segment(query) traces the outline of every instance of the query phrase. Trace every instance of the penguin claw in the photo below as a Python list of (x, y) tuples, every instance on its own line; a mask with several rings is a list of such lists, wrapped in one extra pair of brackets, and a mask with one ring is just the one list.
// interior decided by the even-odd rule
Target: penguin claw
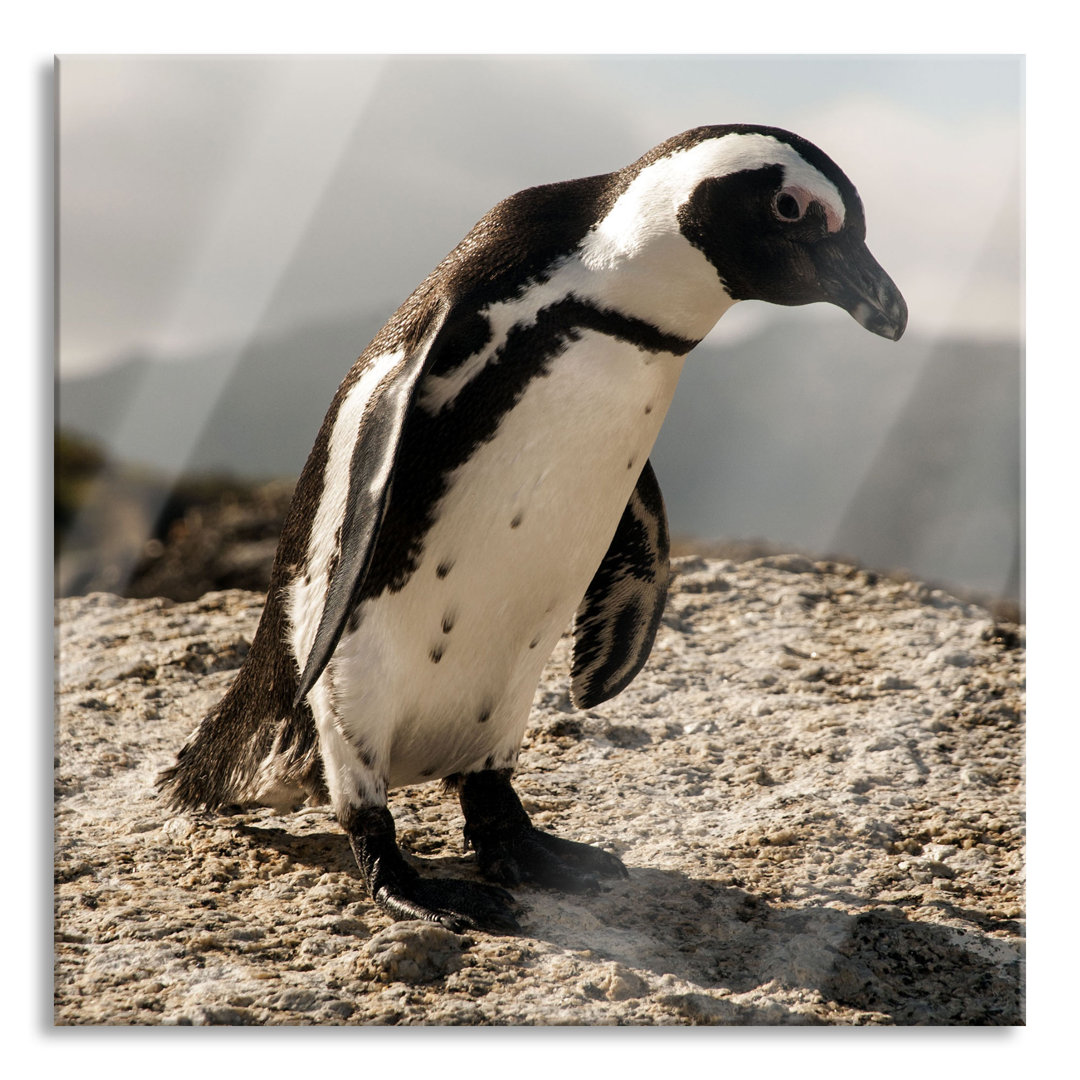
[(512, 910), (517, 905), (514, 897), (504, 889), (492, 885), (457, 879), (418, 878), (408, 882), (399, 882), (393, 888), (385, 886), (379, 890), (375, 898), (377, 904), (395, 919), (418, 919), (437, 923), (456, 933), (473, 930), (500, 933), (520, 933), (521, 927)]

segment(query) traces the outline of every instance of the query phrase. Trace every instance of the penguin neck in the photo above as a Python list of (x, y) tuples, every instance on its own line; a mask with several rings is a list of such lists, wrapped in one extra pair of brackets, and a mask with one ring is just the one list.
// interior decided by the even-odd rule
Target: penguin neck
[(736, 131), (708, 138), (651, 160), (651, 155), (612, 178), (619, 192), (601, 219), (591, 227), (579, 250), (581, 264), (593, 278), (594, 296), (608, 298), (609, 305), (649, 321), (660, 329), (696, 340), (703, 338), (733, 302), (714, 264), (680, 232), (679, 212), (703, 181), (774, 164), (783, 167), (785, 180), (813, 191), (843, 221), (843, 201), (835, 185), (810, 165), (794, 149), (768, 132)]
[(662, 331), (696, 341), (703, 339), (720, 318), (735, 302), (725, 290), (715, 266), (678, 231), (663, 230), (633, 249), (598, 251), (599, 245), (586, 244), (580, 256), (580, 265), (585, 281), (581, 291), (599, 304), (647, 321)]

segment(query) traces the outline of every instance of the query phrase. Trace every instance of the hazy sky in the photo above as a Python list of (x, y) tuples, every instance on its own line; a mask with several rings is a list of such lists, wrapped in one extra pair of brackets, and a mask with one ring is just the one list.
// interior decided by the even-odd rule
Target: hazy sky
[[(760, 122), (793, 129), (821, 146), (854, 179), (867, 209), (869, 245), (900, 286), (910, 304), (912, 333), (1022, 337), (1023, 61), (1018, 57), (649, 56), (262, 58), (75, 56), (60, 61), (59, 187), (60, 375), (75, 375), (139, 352), (168, 356), (244, 340), (307, 320), (396, 305), (494, 202), (521, 187), (621, 168), (667, 136), (702, 123)], [(724, 319), (734, 333), (757, 316), (737, 310)]]

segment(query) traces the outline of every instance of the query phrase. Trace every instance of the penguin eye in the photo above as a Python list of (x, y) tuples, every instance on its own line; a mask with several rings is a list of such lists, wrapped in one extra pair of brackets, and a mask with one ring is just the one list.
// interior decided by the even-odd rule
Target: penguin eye
[(775, 216), (784, 222), (795, 222), (801, 220), (806, 210), (807, 200), (799, 198), (800, 193), (791, 189), (783, 189), (774, 196), (772, 206)]

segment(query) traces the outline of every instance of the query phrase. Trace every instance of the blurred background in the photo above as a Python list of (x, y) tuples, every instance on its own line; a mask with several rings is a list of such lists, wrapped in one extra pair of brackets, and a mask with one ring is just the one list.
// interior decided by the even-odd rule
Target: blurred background
[(737, 304), (691, 356), (653, 456), (679, 549), (743, 556), (781, 550), (836, 557), (939, 584), (1015, 617), (1023, 603), (1023, 59), (1015, 56), (712, 56), (62, 57), (58, 65), (58, 339), (56, 469), (56, 593), (98, 590), (189, 599), (213, 587), (264, 588), (287, 500), (336, 386), (383, 321), (493, 203), (522, 187), (618, 169), (670, 135), (703, 123), (750, 122), (788, 127), (821, 146), (854, 181), (866, 206), (869, 246), (909, 301), (909, 330), (899, 344), (872, 337), (837, 308)]

